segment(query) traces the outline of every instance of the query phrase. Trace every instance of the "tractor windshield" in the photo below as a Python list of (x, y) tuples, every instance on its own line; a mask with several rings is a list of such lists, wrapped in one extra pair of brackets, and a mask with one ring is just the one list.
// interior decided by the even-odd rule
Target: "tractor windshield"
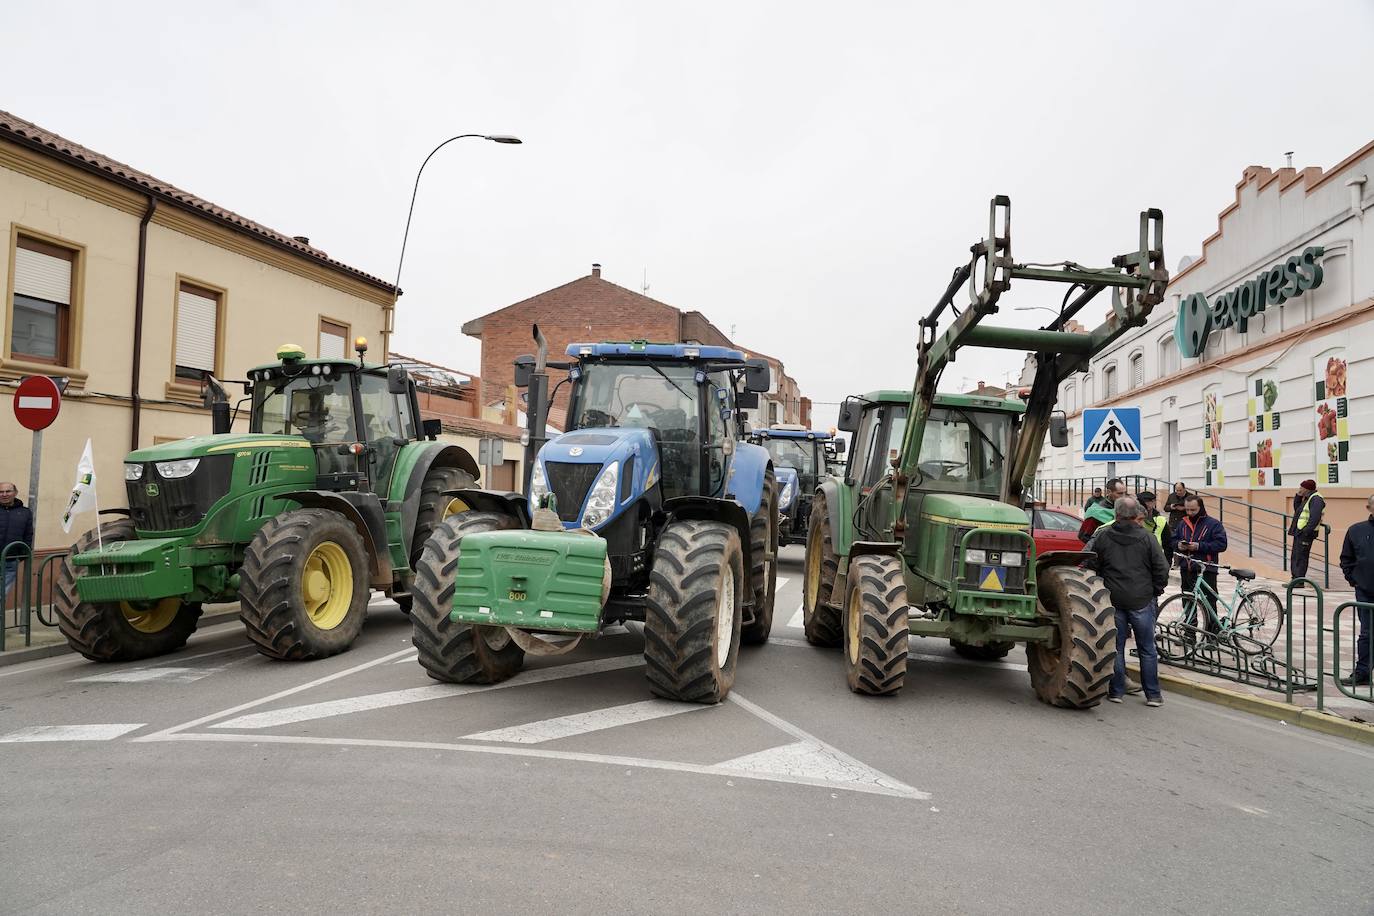
[(774, 465), (778, 467), (790, 467), (797, 471), (804, 489), (809, 491), (814, 486), (817, 476), (817, 452), (816, 443), (812, 440), (803, 440), (769, 437), (763, 439), (762, 443), (772, 457)]
[(316, 445), (350, 443), (357, 440), (358, 434), (355, 420), (352, 387), (349, 378), (303, 374), (293, 377), (279, 377), (260, 382), (255, 386), (253, 412), (250, 429), (255, 432), (280, 435), (301, 435)]
[(917, 465), (921, 475), (920, 488), (994, 496), (1000, 495), (1006, 455), (1010, 441), (1012, 418), (1009, 413), (953, 407), (934, 407), (926, 421)]
[(665, 496), (701, 493), (702, 443), (699, 406), (700, 388), (695, 380), (696, 368), (690, 365), (643, 361), (634, 363), (590, 363), (584, 366), (574, 391), (569, 429), (620, 427), (651, 429), (660, 448)]

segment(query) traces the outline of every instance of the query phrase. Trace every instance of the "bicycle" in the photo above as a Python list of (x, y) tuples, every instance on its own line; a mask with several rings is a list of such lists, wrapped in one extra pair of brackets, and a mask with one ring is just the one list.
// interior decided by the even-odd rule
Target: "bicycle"
[[(1256, 578), (1256, 572), (1193, 559), (1189, 561), (1205, 567), (1228, 571), (1236, 581), (1230, 601), (1226, 600), (1199, 575), (1191, 591), (1173, 594), (1159, 605), (1159, 618), (1164, 619), (1171, 606), (1180, 607), (1176, 624), (1183, 647), (1183, 657), (1190, 662), (1210, 640), (1220, 645), (1230, 645), (1244, 655), (1251, 656), (1269, 651), (1284, 628), (1286, 610), (1284, 604), (1274, 592), (1266, 589), (1249, 590), (1246, 584)], [(1199, 604), (1205, 609), (1209, 626), (1199, 626)]]

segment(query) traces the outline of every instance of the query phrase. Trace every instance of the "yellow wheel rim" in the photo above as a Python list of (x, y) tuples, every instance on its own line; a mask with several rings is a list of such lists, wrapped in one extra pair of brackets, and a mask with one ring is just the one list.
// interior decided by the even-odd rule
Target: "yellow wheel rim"
[(848, 657), (851, 665), (858, 665), (860, 650), (860, 638), (861, 600), (860, 589), (857, 585), (851, 588), (846, 610), (846, 624), (848, 640)]
[(441, 513), (440, 519), (446, 519), (451, 516), (456, 515), (469, 510), (468, 505), (460, 499), (452, 498)]
[(333, 629), (343, 622), (352, 604), (354, 587), (353, 572), (349, 558), (341, 546), (331, 541), (325, 541), (317, 546), (306, 559), (301, 580), (301, 597), (308, 615), (314, 625), (323, 630)]
[(821, 532), (819, 526), (813, 526), (807, 543), (805, 591), (806, 608), (814, 612), (817, 604), (821, 573)]
[(168, 597), (157, 601), (147, 602), (120, 602), (120, 609), (128, 623), (135, 629), (141, 632), (150, 634), (160, 632), (170, 626), (181, 607), (182, 601), (177, 597)]

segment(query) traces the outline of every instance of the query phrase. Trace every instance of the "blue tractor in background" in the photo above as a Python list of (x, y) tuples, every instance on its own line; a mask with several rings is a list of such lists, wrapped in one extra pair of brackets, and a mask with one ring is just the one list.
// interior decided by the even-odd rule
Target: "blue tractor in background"
[(833, 437), (830, 432), (811, 430), (799, 425), (781, 424), (769, 428), (751, 431), (749, 440), (764, 447), (771, 456), (779, 485), (780, 544), (806, 543), (811, 503), (820, 479), (827, 474), (828, 453), (843, 454), (844, 441)]
[[(464, 506), (436, 529), (418, 563), (412, 619), (419, 663), (437, 680), (491, 684), (516, 674), (527, 655), (561, 654), (619, 622), (644, 621), (646, 673), (652, 693), (671, 699), (712, 703), (722, 701), (733, 685), (739, 645), (765, 643), (772, 625), (779, 525), (777, 484), (768, 450), (743, 441), (742, 408), (757, 405), (757, 393), (769, 388), (769, 367), (732, 349), (676, 343), (622, 342), (575, 344), (567, 349), (570, 362), (548, 363), (546, 342), (535, 327), (539, 355), (516, 360), (516, 385), (527, 390), (526, 494), (467, 489), (450, 494)], [(548, 367), (565, 370), (570, 388), (565, 432), (546, 439)]]

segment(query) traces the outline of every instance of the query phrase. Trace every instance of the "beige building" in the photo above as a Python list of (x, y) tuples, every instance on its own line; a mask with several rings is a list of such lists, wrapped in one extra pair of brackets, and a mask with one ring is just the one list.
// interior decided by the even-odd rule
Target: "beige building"
[[(247, 368), (271, 360), (278, 343), (298, 343), (310, 356), (347, 353), (356, 335), (371, 340), (370, 360), (386, 357), (393, 291), (391, 284), (334, 260), (304, 238), (284, 235), (0, 111), (0, 224), (5, 251), (0, 258), (0, 289), (4, 289), (0, 361), (0, 479), (16, 481), (22, 499), (29, 502), (31, 434), (17, 424), (12, 407), (14, 387), (24, 375), (44, 374), (69, 380), (60, 416), (44, 434), (36, 547), (46, 550), (71, 542), (58, 523), (86, 438), (93, 440), (101, 506), (125, 505), (122, 459), (129, 449), (210, 432), (209, 412), (202, 406), (200, 378), (207, 371), (222, 379), (244, 378)], [(90, 515), (77, 520), (77, 530), (94, 524)]]

